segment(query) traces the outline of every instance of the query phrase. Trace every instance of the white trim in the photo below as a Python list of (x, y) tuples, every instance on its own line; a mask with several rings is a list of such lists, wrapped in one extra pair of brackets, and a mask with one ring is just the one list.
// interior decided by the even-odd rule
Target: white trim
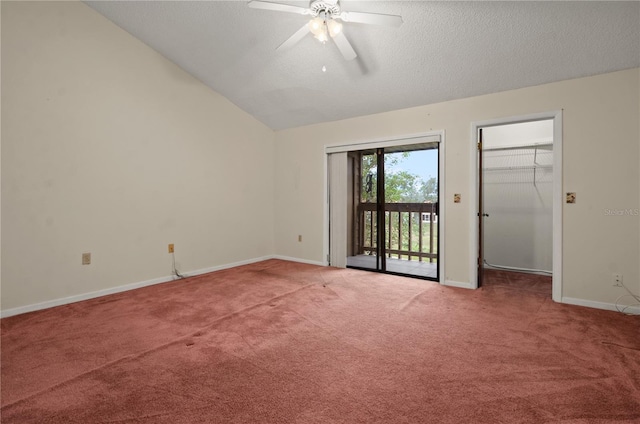
[(553, 114), (554, 123), (553, 174), (553, 195), (555, 200), (552, 205), (553, 244), (552, 285), (552, 299), (557, 302), (562, 302), (563, 261), (563, 207), (564, 203), (563, 188), (563, 113), (561, 109)]
[(471, 283), (467, 282), (460, 282), (451, 280), (447, 280), (442, 283), (442, 285), (446, 286), (460, 288), (471, 289), (473, 288)]
[(325, 183), (323, 187), (324, 203), (323, 220), (324, 218), (323, 237), (323, 257), (322, 259), (323, 265), (328, 266), (329, 264), (329, 254), (330, 256), (329, 241), (330, 237), (329, 230), (329, 175), (328, 170), (329, 154), (325, 152), (324, 164), (323, 162), (324, 170), (324, 179)]
[(444, 178), (445, 174), (445, 160), (446, 142), (445, 144), (446, 134), (444, 129), (438, 133), (440, 133), (440, 143), (438, 147), (439, 162), (438, 167), (438, 205), (439, 209), (438, 213), (438, 262), (439, 284), (445, 284), (445, 277), (446, 273), (445, 260), (446, 220), (447, 222), (446, 206), (447, 192), (446, 187), (446, 183)]
[(553, 158), (553, 244), (553, 266), (552, 289), (552, 299), (557, 302), (562, 302), (562, 227), (562, 212), (563, 202), (562, 191), (563, 187), (562, 168), (562, 110), (553, 111), (520, 116), (472, 122), (470, 138), (470, 167), (473, 171), (470, 176), (469, 195), (470, 202), (469, 213), (470, 236), (469, 253), (469, 260), (470, 266), (469, 271), (471, 288), (476, 289), (477, 283), (478, 233), (477, 229), (479, 217), (477, 207), (479, 184), (478, 180), (477, 143), (477, 130), (481, 128), (550, 119), (554, 119)]
[[(587, 307), (604, 310), (619, 312), (616, 307), (616, 304), (582, 299), (576, 298), (566, 297), (562, 297), (561, 302), (572, 305)], [(640, 314), (640, 306), (632, 306), (627, 308), (628, 313), (636, 314)], [(619, 306), (624, 307), (624, 304)]]
[(408, 145), (426, 143), (437, 143), (441, 141), (445, 131), (431, 131), (429, 132), (394, 137), (363, 141), (358, 141), (346, 144), (325, 145), (325, 153), (333, 153), (353, 151), (372, 149), (390, 147), (402, 145)]
[(293, 262), (312, 265), (322, 266), (326, 267), (329, 264), (318, 261), (304, 259), (280, 255), (274, 255), (270, 258)]
[[(81, 294), (23, 306), (0, 311), (0, 318), (3, 318), (20, 314), (41, 310), (82, 301), (136, 289), (148, 286), (169, 282), (177, 280), (175, 276), (165, 276), (148, 280)], [(183, 274), (186, 277), (190, 277), (226, 269), (254, 263), (276, 258), (270, 255), (257, 258), (191, 271)]]
[(469, 168), (470, 172), (469, 201), (469, 206), (468, 208), (470, 216), (469, 225), (469, 233), (470, 237), (469, 242), (469, 281), (471, 290), (479, 288), (477, 282), (478, 276), (477, 270), (479, 261), (478, 240), (479, 236), (478, 219), (478, 195), (479, 191), (478, 170), (478, 129), (481, 124), (472, 122), (470, 130), (470, 164)]
[(174, 276), (166, 276), (148, 280), (129, 284), (115, 287), (81, 294), (42, 302), (4, 310), (0, 311), (0, 317), (4, 318), (25, 313), (46, 309), (87, 300), (113, 294), (158, 284), (169, 282), (174, 280)]
[(240, 266), (247, 265), (271, 259), (275, 259), (273, 255), (267, 255), (262, 257), (254, 258), (250, 259), (222, 265), (199, 269), (190, 272), (182, 273), (180, 274), (186, 277), (191, 277), (208, 273), (223, 270)]

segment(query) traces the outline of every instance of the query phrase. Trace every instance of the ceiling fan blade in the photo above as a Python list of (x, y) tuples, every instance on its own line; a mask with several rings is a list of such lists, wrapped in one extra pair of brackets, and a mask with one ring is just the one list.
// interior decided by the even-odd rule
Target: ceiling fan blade
[(286, 49), (292, 46), (301, 40), (306, 35), (310, 32), (309, 26), (306, 22), (303, 26), (288, 39), (281, 44), (276, 50)]
[(338, 48), (346, 60), (350, 60), (355, 59), (357, 55), (347, 38), (345, 37), (344, 33), (341, 32), (333, 37), (333, 39)]
[(346, 22), (351, 22), (367, 24), (381, 25), (386, 26), (399, 27), (403, 22), (402, 17), (397, 15), (391, 15), (370, 13), (358, 12), (342, 12), (339, 16), (339, 18)]
[(309, 9), (285, 4), (275, 3), (256, 0), (248, 2), (248, 6), (252, 8), (269, 10), (274, 11), (278, 11), (294, 13), (305, 15), (305, 14), (309, 14)]

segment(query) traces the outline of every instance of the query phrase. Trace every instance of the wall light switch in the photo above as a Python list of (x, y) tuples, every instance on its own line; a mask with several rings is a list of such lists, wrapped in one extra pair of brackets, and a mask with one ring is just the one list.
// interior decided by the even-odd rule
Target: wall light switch
[(567, 192), (566, 195), (566, 203), (575, 203), (576, 201), (576, 193), (574, 192)]
[(83, 253), (82, 256), (82, 265), (87, 265), (91, 264), (91, 253)]

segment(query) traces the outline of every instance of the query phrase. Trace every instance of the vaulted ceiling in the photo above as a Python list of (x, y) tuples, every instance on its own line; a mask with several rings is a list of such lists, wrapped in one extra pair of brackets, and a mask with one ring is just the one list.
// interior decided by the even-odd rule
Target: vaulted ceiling
[[(346, 62), (332, 42), (322, 44), (309, 35), (289, 49), (276, 51), (277, 47), (310, 19), (306, 16), (249, 8), (244, 0), (231, 1), (87, 1), (88, 5), (172, 61), (242, 109), (275, 130), (434, 103), (614, 71), (640, 66), (640, 2), (546, 1), (537, 2), (451, 1), (341, 1), (342, 10), (401, 15), (405, 23), (398, 28), (346, 23), (343, 30), (359, 56)], [(272, 0), (308, 8), (309, 2)]]

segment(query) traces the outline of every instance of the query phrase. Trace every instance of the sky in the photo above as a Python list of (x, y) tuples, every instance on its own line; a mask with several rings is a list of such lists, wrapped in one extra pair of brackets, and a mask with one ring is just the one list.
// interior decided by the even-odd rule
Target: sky
[[(419, 176), (426, 182), (429, 178), (438, 176), (438, 149), (432, 149), (430, 150), (425, 150), (409, 152), (409, 157), (401, 159), (399, 163), (391, 171), (401, 171), (403, 170)], [(386, 173), (391, 170), (386, 169)]]

